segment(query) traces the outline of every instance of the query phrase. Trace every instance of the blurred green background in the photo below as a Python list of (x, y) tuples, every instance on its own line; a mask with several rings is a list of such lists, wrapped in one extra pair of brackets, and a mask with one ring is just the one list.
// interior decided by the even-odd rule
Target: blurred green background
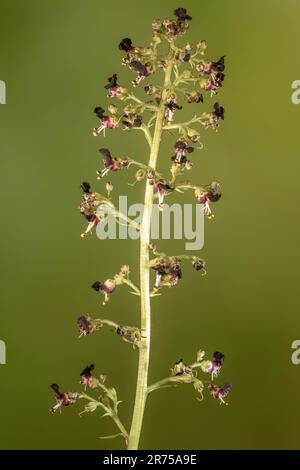
[[(91, 128), (97, 123), (92, 112), (95, 105), (107, 106), (104, 84), (112, 72), (120, 73), (119, 81), (126, 86), (131, 75), (120, 64), (119, 40), (129, 35), (137, 45), (146, 45), (151, 39), (151, 19), (169, 16), (177, 6), (185, 6), (194, 18), (186, 39), (195, 43), (204, 37), (208, 43), (207, 57), (215, 59), (226, 53), (226, 81), (218, 99), (226, 109), (226, 118), (218, 135), (210, 131), (203, 133), (204, 150), (192, 156), (195, 163), (192, 178), (201, 184), (217, 178), (222, 182), (223, 199), (214, 207), (216, 218), (205, 226), (205, 245), (200, 254), (207, 262), (208, 276), (202, 277), (186, 265), (182, 282), (153, 301), (153, 325), (150, 382), (167, 376), (171, 365), (182, 356), (189, 363), (200, 346), (210, 355), (217, 349), (227, 354), (219, 382), (230, 381), (234, 384), (228, 407), (222, 407), (209, 396), (200, 404), (191, 386), (155, 392), (147, 403), (141, 447), (151, 449), (279, 449), (299, 448), (299, 402), (300, 368), (291, 364), (291, 342), (300, 336), (298, 271), (299, 267), (299, 129), (300, 107), (291, 104), (291, 82), (300, 78), (299, 31), (300, 3), (296, 0), (255, 0), (248, 2), (237, 0), (193, 1), (110, 2), (95, 0), (26, 0), (1, 0), (0, 37), (0, 78), (7, 84), (7, 104), (0, 107), (0, 131), (2, 210), (1, 304), (0, 337), (7, 345), (7, 365), (0, 366), (0, 449), (93, 449), (122, 447), (122, 441), (101, 441), (96, 437), (114, 432), (113, 424), (95, 413), (78, 418), (79, 405), (64, 410), (60, 416), (48, 413), (54, 399), (48, 384), (58, 382), (63, 390), (78, 389), (79, 373), (88, 363), (95, 362), (98, 372), (107, 372), (109, 383), (116, 387), (123, 402), (119, 413), (129, 425), (133, 405), (138, 353), (107, 330), (78, 341), (76, 329), (76, 317), (86, 312), (127, 324), (139, 324), (139, 300), (120, 287), (107, 307), (102, 307), (96, 294), (90, 288), (91, 282), (112, 276), (124, 262), (130, 264), (137, 283), (138, 241), (100, 241), (94, 236), (81, 241), (79, 236), (85, 224), (77, 209), (80, 198), (79, 184), (86, 179), (100, 192), (105, 183), (96, 181), (94, 172), (102, 166), (96, 149), (106, 145), (117, 155), (128, 155), (146, 162), (147, 148), (141, 133), (108, 132), (105, 139), (92, 137)], [(142, 202), (143, 184), (132, 188), (126, 185), (133, 171), (113, 175), (115, 195), (128, 193), (130, 202)], [(167, 171), (175, 137), (169, 136), (163, 143), (158, 166)], [(170, 253), (182, 251), (182, 242), (165, 241), (158, 246)], [(206, 98), (207, 110), (215, 102)], [(183, 201), (195, 201), (190, 193)]]

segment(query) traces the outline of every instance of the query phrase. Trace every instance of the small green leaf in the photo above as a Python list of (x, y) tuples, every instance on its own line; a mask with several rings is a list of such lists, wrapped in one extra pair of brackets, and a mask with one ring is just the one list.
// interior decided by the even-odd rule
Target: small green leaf
[(97, 438), (104, 440), (107, 439), (114, 439), (120, 436), (124, 437), (123, 436), (123, 434), (121, 433), (117, 433), (117, 434), (105, 436), (101, 436)]

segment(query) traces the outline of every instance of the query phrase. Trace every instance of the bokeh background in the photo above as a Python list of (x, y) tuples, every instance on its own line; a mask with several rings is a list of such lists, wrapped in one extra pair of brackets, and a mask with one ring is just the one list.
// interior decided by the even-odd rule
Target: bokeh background
[[(170, 0), (145, 2), (135, 0), (107, 2), (96, 0), (26, 0), (1, 0), (0, 35), (0, 79), (7, 83), (7, 104), (0, 107), (1, 197), (2, 209), (0, 338), (7, 343), (7, 365), (0, 366), (0, 448), (6, 449), (93, 449), (122, 447), (122, 440), (100, 441), (97, 436), (114, 433), (113, 424), (95, 413), (78, 418), (79, 405), (65, 409), (61, 415), (48, 413), (54, 399), (48, 384), (56, 381), (65, 390), (78, 388), (79, 374), (88, 363), (95, 362), (98, 372), (107, 372), (109, 383), (116, 387), (123, 402), (119, 412), (128, 426), (133, 406), (138, 353), (106, 329), (91, 337), (77, 340), (76, 317), (86, 312), (127, 324), (139, 324), (139, 300), (120, 288), (106, 308), (102, 307), (96, 293), (89, 288), (93, 281), (112, 276), (124, 262), (131, 265), (134, 280), (138, 282), (138, 241), (100, 241), (94, 236), (81, 241), (79, 236), (85, 224), (77, 209), (80, 197), (80, 183), (86, 179), (101, 193), (104, 183), (95, 181), (95, 171), (102, 166), (96, 149), (105, 145), (118, 155), (128, 155), (146, 162), (147, 148), (141, 133), (108, 132), (106, 138), (93, 139), (90, 129), (97, 123), (92, 112), (95, 105), (106, 106), (104, 84), (112, 72), (119, 72), (122, 84), (127, 85), (131, 75), (120, 64), (121, 55), (116, 45), (127, 35), (139, 46), (151, 41), (151, 19), (168, 16), (177, 6), (186, 6), (193, 17), (187, 39), (195, 43), (204, 37), (208, 43), (207, 56), (216, 59), (226, 53), (226, 81), (218, 99), (226, 109), (226, 118), (218, 134), (208, 131), (203, 134), (204, 150), (194, 155), (193, 180), (205, 183), (217, 178), (222, 182), (223, 199), (214, 207), (216, 218), (205, 226), (205, 245), (200, 255), (207, 260), (208, 276), (202, 277), (186, 265), (182, 282), (153, 301), (153, 324), (150, 381), (155, 381), (167, 375), (174, 362), (182, 356), (189, 363), (200, 346), (210, 355), (217, 349), (227, 354), (220, 381), (231, 381), (233, 385), (228, 407), (222, 407), (208, 396), (199, 404), (191, 386), (163, 390), (152, 395), (147, 403), (141, 447), (151, 449), (288, 449), (300, 447), (299, 431), (300, 413), (299, 401), (300, 367), (291, 364), (291, 342), (300, 337), (299, 296), (299, 129), (300, 107), (291, 104), (291, 82), (300, 78), (299, 31), (300, 3), (296, 0), (206, 1), (188, 0), (182, 4)], [(142, 202), (143, 184), (131, 188), (126, 182), (133, 177), (133, 171), (113, 175), (115, 195), (128, 193), (130, 202)], [(168, 136), (163, 143), (159, 167), (166, 172), (176, 136)], [(182, 251), (181, 241), (162, 242), (158, 247), (171, 253)], [(181, 201), (193, 202), (192, 193)], [(214, 103), (206, 98), (206, 110)]]

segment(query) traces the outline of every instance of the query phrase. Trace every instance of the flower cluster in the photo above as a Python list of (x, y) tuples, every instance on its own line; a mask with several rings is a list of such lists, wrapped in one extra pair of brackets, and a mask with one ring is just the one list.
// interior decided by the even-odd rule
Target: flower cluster
[(202, 270), (204, 274), (206, 274), (205, 267), (205, 261), (195, 256), (184, 255), (174, 256), (168, 256), (163, 253), (157, 253), (156, 248), (151, 245), (149, 247), (149, 251), (159, 256), (151, 260), (149, 265), (155, 272), (155, 283), (153, 288), (153, 292), (157, 292), (159, 290), (163, 287), (172, 287), (178, 284), (178, 283), (182, 278), (182, 260), (186, 259), (190, 261), (195, 270), (200, 271)]
[(155, 20), (152, 24), (153, 31), (155, 36), (163, 36), (169, 39), (174, 39), (181, 36), (185, 33), (189, 26), (189, 21), (193, 19), (187, 12), (186, 8), (177, 8), (174, 12), (176, 19)]
[(211, 381), (213, 381), (219, 374), (224, 361), (224, 354), (220, 352), (215, 352), (213, 356), (213, 360), (205, 360), (205, 351), (199, 349), (197, 353), (197, 361), (187, 366), (183, 361), (183, 359), (178, 360), (171, 369), (171, 377), (162, 381), (165, 383), (169, 382), (174, 383), (193, 383), (195, 389), (201, 396), (201, 401), (203, 398), (203, 392), (206, 388), (214, 398), (219, 400), (221, 404), (227, 404), (224, 399), (228, 394), (233, 386), (229, 383), (226, 383), (221, 387), (207, 381), (201, 380), (197, 377), (197, 370), (200, 370), (211, 375)]
[(136, 78), (132, 80), (132, 85), (135, 87), (139, 85), (141, 81), (153, 74), (154, 70), (151, 61), (152, 57), (152, 52), (151, 48), (134, 47), (130, 38), (124, 38), (119, 45), (119, 49), (127, 53), (126, 54), (122, 61), (122, 64), (128, 66), (132, 70), (137, 73)]
[(224, 72), (225, 68), (225, 56), (222, 56), (219, 60), (215, 62), (211, 61), (202, 61), (197, 64), (196, 69), (200, 72), (200, 76), (205, 78), (201, 82), (201, 87), (206, 91), (210, 91), (212, 95), (217, 93), (223, 82), (225, 78)]
[(85, 182), (81, 183), (82, 195), (82, 200), (80, 206), (79, 205), (80, 212), (88, 222), (88, 225), (85, 231), (80, 236), (84, 237), (88, 234), (90, 234), (93, 228), (96, 227), (101, 220), (99, 213), (97, 212), (97, 208), (101, 200), (101, 196), (97, 193), (91, 191), (91, 187), (89, 183)]
[(191, 154), (194, 150), (194, 148), (188, 145), (188, 144), (185, 140), (181, 139), (176, 142), (174, 146), (175, 148), (175, 154), (171, 159), (174, 163), (175, 166), (182, 168), (188, 169), (188, 170), (192, 168), (192, 163), (188, 158), (187, 160), (186, 154)]

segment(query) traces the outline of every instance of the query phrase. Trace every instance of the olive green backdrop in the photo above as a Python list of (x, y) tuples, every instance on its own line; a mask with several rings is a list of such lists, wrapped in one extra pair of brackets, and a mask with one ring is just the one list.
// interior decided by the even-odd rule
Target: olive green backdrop
[[(291, 364), (291, 342), (300, 337), (299, 296), (299, 129), (300, 107), (291, 104), (291, 82), (300, 78), (299, 31), (300, 3), (296, 0), (231, 0), (164, 2), (77, 0), (0, 0), (0, 79), (7, 83), (7, 104), (0, 106), (1, 198), (1, 303), (0, 338), (7, 343), (7, 365), (0, 366), (0, 448), (19, 449), (82, 449), (116, 448), (122, 446), (121, 440), (101, 441), (96, 437), (114, 432), (113, 424), (95, 413), (78, 418), (79, 405), (64, 410), (60, 416), (48, 413), (54, 399), (48, 384), (58, 382), (64, 390), (78, 388), (79, 372), (87, 363), (95, 362), (98, 372), (106, 372), (123, 401), (119, 411), (125, 422), (129, 423), (133, 405), (138, 353), (107, 330), (78, 341), (75, 323), (78, 316), (86, 312), (129, 324), (139, 322), (138, 300), (121, 287), (105, 309), (89, 285), (97, 279), (105, 279), (115, 273), (123, 262), (130, 264), (137, 283), (138, 241), (100, 241), (95, 236), (81, 241), (79, 235), (85, 224), (77, 209), (80, 197), (79, 184), (85, 179), (101, 192), (104, 183), (95, 181), (95, 170), (102, 166), (96, 149), (106, 145), (115, 153), (147, 161), (147, 147), (140, 133), (109, 132), (105, 140), (92, 138), (91, 129), (96, 123), (92, 111), (95, 105), (106, 106), (104, 85), (111, 72), (123, 73), (125, 86), (130, 75), (120, 65), (119, 40), (129, 35), (137, 45), (145, 45), (151, 38), (151, 19), (168, 16), (177, 6), (186, 6), (193, 17), (187, 39), (193, 42), (205, 38), (208, 42), (208, 56), (217, 59), (225, 53), (227, 57), (225, 85), (218, 99), (226, 108), (226, 119), (219, 133), (204, 132), (205, 149), (193, 156), (195, 163), (193, 178), (203, 184), (216, 178), (222, 181), (223, 198), (215, 207), (216, 218), (205, 226), (205, 246), (201, 254), (207, 261), (208, 275), (202, 278), (187, 265), (181, 283), (153, 301), (153, 327), (150, 380), (154, 381), (167, 375), (172, 364), (182, 356), (189, 363), (200, 346), (210, 355), (217, 349), (227, 354), (220, 380), (234, 383), (227, 408), (208, 397), (200, 404), (190, 386), (156, 392), (147, 403), (141, 446), (148, 449), (275, 448), (299, 448), (299, 400), (300, 368)], [(127, 187), (127, 180), (133, 172), (114, 175), (115, 194), (128, 192), (130, 202), (142, 201), (143, 186)], [(168, 137), (163, 145), (159, 165), (166, 171), (175, 137)], [(165, 241), (159, 246), (170, 253), (182, 251), (182, 242)], [(191, 193), (184, 201), (194, 201)]]

